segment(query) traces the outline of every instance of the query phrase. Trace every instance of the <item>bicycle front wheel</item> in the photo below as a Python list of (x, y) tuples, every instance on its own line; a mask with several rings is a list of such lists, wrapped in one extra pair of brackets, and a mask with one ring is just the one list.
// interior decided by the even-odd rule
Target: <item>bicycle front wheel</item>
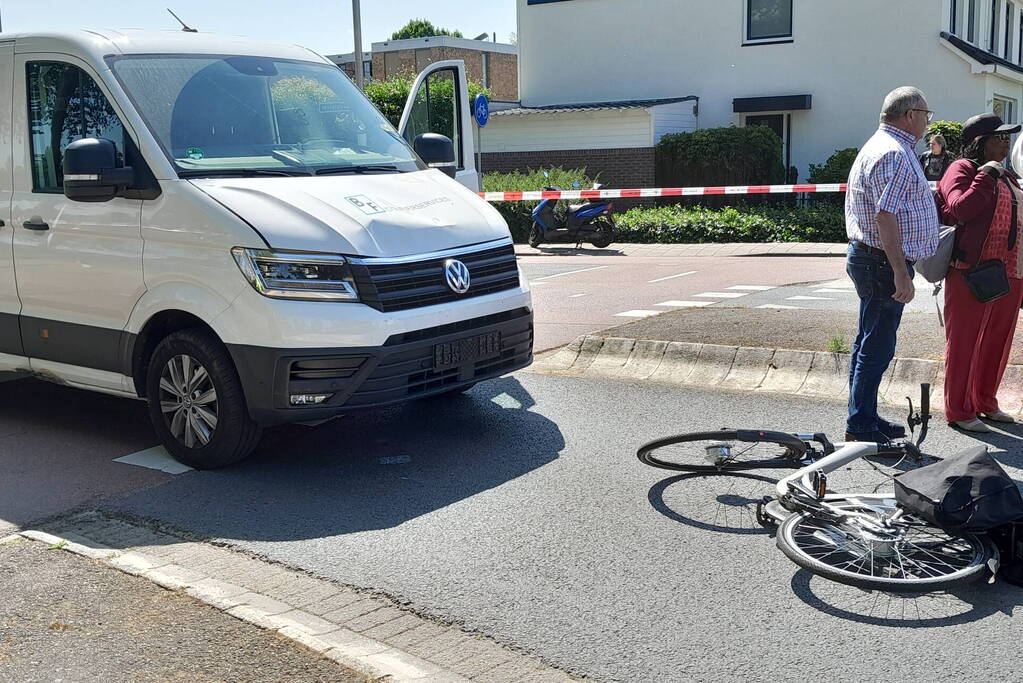
[(654, 467), (676, 471), (720, 473), (738, 471), (774, 468), (795, 468), (803, 465), (803, 459), (808, 449), (807, 444), (793, 435), (785, 433), (753, 430), (723, 430), (714, 432), (699, 432), (672, 436), (647, 443), (638, 449), (637, 456), (641, 462)]
[(974, 535), (956, 536), (929, 525), (923, 520), (907, 513), (889, 525), (885, 533), (864, 526), (860, 514), (880, 521), (897, 510), (894, 499), (869, 503), (850, 499), (836, 505), (849, 514), (840, 520), (824, 519), (809, 513), (796, 513), (784, 520), (778, 530), (777, 545), (788, 558), (804, 569), (833, 581), (870, 590), (917, 593), (948, 590), (977, 580), (987, 575), (987, 563), (994, 552), (989, 543)]

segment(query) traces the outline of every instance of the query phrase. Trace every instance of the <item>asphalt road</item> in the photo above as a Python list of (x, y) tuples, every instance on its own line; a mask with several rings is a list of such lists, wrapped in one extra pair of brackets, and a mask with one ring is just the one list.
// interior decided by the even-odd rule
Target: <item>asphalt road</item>
[[(456, 623), (540, 655), (555, 664), (598, 679), (620, 681), (803, 680), (810, 676), (836, 681), (874, 680), (881, 676), (947, 680), (1012, 679), (1023, 627), (1012, 618), (1023, 591), (1003, 585), (981, 586), (953, 595), (930, 595), (907, 599), (863, 592), (810, 577), (787, 560), (750, 518), (751, 506), (771, 485), (762, 478), (680, 478), (642, 465), (633, 456), (637, 444), (660, 435), (729, 425), (836, 433), (844, 419), (844, 406), (785, 398), (656, 387), (521, 373), (480, 385), (468, 395), (448, 402), (428, 401), (358, 415), (314, 429), (278, 430), (251, 461), (223, 471), (186, 473), (162, 485), (105, 504), (115, 511), (148, 517), (221, 540), (346, 584), (382, 590), (426, 614)], [(1000, 459), (1018, 478), (1023, 459), (1023, 427), (1012, 427), (1013, 433), (989, 437)], [(834, 489), (872, 489), (885, 479), (862, 464), (830, 478)], [(944, 455), (976, 442), (936, 423), (927, 447)]]

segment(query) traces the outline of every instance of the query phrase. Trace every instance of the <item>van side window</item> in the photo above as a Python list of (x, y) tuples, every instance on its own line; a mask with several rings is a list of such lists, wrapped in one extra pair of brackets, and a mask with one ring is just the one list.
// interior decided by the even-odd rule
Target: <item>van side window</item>
[(69, 64), (57, 62), (30, 62), (27, 67), (31, 156), (34, 191), (56, 193), (63, 192), (63, 150), (73, 141), (86, 137), (97, 137), (112, 140), (117, 147), (119, 164), (123, 164), (125, 145), (125, 132), (122, 124), (105, 96), (93, 79), (79, 68)]

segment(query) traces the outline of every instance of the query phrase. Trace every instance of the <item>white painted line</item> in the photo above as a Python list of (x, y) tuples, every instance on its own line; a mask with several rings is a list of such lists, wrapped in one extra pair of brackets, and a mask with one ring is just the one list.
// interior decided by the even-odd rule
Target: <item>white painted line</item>
[(797, 310), (805, 310), (797, 306), (792, 306), (777, 304), (765, 304), (758, 306), (755, 308), (764, 309), (774, 309)]
[(851, 286), (847, 289), (843, 289), (827, 288), (814, 290), (814, 293), (835, 293), (856, 294), (855, 289)]
[(776, 288), (776, 286), (748, 285), (737, 285), (726, 288), (729, 290), (761, 291), (766, 291), (771, 290)]
[(683, 273), (677, 274), (648, 281), (648, 283), (656, 283), (664, 281), (678, 278), (694, 274), (699, 271), (689, 271)]
[(506, 393), (502, 393), (490, 400), (497, 405), (507, 409), (520, 409), (523, 407), (521, 402)]
[(549, 280), (549, 279), (568, 275), (591, 271), (608, 268), (605, 264), (604, 266), (599, 266), (581, 269), (559, 273), (552, 275), (539, 278), (536, 280)]
[(568, 298), (576, 298), (583, 297), (589, 295), (586, 293), (583, 293), (579, 294), (572, 295)]
[(706, 292), (693, 295), (697, 297), (718, 298), (737, 298), (749, 295), (749, 292)]
[(114, 459), (114, 461), (161, 471), (173, 475), (183, 474), (194, 469), (177, 461), (161, 446), (155, 447)]
[(617, 317), (629, 317), (642, 318), (656, 316), (664, 311), (646, 310), (631, 310), (614, 315)]
[(672, 300), (654, 304), (655, 306), (672, 307), (702, 307), (711, 305), (715, 302), (709, 301), (690, 301)]
[(786, 300), (799, 301), (833, 301), (836, 300), (832, 297), (826, 297), (804, 296), (794, 296), (792, 297), (787, 297)]

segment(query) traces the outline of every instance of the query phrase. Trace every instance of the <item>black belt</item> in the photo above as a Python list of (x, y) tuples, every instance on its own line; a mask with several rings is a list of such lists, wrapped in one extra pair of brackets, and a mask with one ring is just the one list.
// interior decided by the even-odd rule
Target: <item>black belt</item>
[[(858, 240), (850, 240), (850, 244), (856, 247), (864, 250), (868, 253), (878, 258), (881, 258), (887, 261), (888, 257), (884, 249), (878, 248), (870, 245)], [(906, 259), (906, 263), (909, 265), (914, 265), (915, 261), (913, 261)]]

